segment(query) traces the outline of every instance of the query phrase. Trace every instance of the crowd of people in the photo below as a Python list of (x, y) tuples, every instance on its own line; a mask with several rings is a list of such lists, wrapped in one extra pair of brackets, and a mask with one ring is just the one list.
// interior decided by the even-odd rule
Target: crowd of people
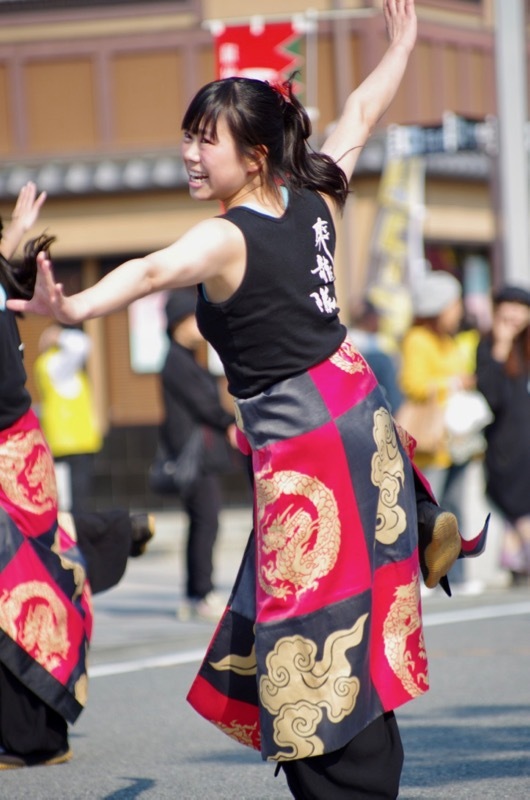
[[(356, 307), (369, 314), (371, 332), (367, 338), (366, 325), (350, 327), (350, 335), (369, 363), (375, 352), (378, 360), (384, 353), (385, 370), (377, 372), (380, 363), (377, 359), (372, 366), (389, 397), (398, 397), (398, 404), (393, 410), (397, 420), (417, 439), (415, 460), (430, 484), (441, 506), (452, 511), (461, 522), (465, 518), (468, 499), (468, 475), (471, 462), (481, 464), (486, 505), (496, 513), (504, 528), (500, 550), (500, 567), (513, 585), (528, 585), (530, 578), (530, 516), (526, 483), (527, 433), (530, 427), (530, 289), (520, 286), (504, 285), (492, 291), (485, 304), (491, 310), (483, 316), (490, 324), (474, 324), (466, 310), (461, 279), (447, 269), (432, 269), (427, 262), (424, 271), (410, 288), (412, 315), (411, 323), (402, 338), (393, 341), (382, 335), (384, 311), (368, 299)], [(467, 579), (463, 561), (457, 561), (450, 572), (452, 590), (471, 593), (481, 591), (487, 582)]]

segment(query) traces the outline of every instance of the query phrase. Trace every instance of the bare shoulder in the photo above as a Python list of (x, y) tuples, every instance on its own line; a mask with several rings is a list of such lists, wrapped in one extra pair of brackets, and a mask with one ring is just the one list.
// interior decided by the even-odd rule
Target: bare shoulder
[(208, 296), (213, 302), (222, 302), (229, 298), (241, 283), (244, 275), (246, 262), (246, 248), (243, 235), (237, 226), (225, 219), (219, 218), (212, 218), (196, 225), (193, 232), (197, 246), (201, 253), (198, 266), (201, 281), (205, 284)]
[(219, 217), (214, 217), (200, 222), (195, 225), (183, 236), (181, 241), (185, 241), (188, 243), (192, 241), (196, 242), (198, 250), (206, 254), (215, 251), (218, 257), (222, 257), (225, 253), (229, 256), (244, 246), (244, 241), (243, 236), (238, 228), (230, 222)]

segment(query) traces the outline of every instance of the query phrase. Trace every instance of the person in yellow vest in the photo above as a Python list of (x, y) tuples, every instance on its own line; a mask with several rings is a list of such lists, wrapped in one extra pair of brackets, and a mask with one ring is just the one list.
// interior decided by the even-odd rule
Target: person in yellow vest
[(65, 484), (70, 488), (62, 502), (65, 509), (76, 512), (86, 510), (90, 507), (94, 469), (94, 454), (102, 449), (102, 435), (96, 418), (90, 382), (85, 367), (91, 344), (89, 336), (80, 329), (66, 328), (54, 324), (43, 331), (39, 343), (39, 353), (34, 366), (35, 377), (40, 401), (40, 422), (57, 467), (65, 465), (68, 479)]

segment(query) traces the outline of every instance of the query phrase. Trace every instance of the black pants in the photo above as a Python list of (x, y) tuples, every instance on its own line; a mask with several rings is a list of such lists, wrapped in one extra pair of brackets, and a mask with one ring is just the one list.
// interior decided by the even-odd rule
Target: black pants
[(0, 745), (8, 752), (22, 757), (52, 754), (68, 745), (66, 720), (46, 704), (25, 686), (0, 662)]
[(196, 480), (182, 496), (182, 502), (189, 519), (189, 524), (186, 551), (187, 582), (186, 587), (187, 596), (191, 598), (204, 598), (213, 588), (213, 552), (219, 525), (219, 516), (221, 505), (221, 490), (219, 480), (216, 475), (205, 475)]
[(400, 779), (403, 762), (403, 750), (396, 720), (392, 711), (379, 717), (341, 749), (324, 755), (282, 763), (290, 791), (296, 800), (395, 800), (398, 796)]
[(58, 464), (66, 464), (69, 468), (70, 481), (71, 503), (69, 510), (73, 513), (84, 511), (88, 511), (91, 507), (93, 500), (93, 482), (95, 458), (93, 453), (85, 453), (59, 457), (54, 460)]

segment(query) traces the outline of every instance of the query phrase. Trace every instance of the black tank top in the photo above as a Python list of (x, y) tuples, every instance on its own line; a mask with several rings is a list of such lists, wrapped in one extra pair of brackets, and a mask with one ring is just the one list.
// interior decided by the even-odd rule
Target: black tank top
[(26, 374), (23, 363), (23, 351), (16, 321), (15, 314), (5, 307), (8, 296), (8, 289), (0, 281), (0, 431), (9, 427), (30, 408), (31, 398), (25, 386)]
[(304, 371), (325, 359), (337, 349), (346, 335), (346, 330), (339, 320), (334, 283), (333, 263), (335, 244), (335, 230), (329, 209), (319, 194), (308, 190), (289, 194), (289, 203), (282, 217), (276, 218), (244, 206), (233, 208), (221, 217), (240, 228), (245, 240), (247, 253), (246, 271), (241, 284), (234, 294), (224, 303), (209, 303), (200, 290), (198, 297), (197, 320), (201, 332), (218, 353), (224, 366), (230, 392), (240, 398), (252, 397), (278, 381)]

